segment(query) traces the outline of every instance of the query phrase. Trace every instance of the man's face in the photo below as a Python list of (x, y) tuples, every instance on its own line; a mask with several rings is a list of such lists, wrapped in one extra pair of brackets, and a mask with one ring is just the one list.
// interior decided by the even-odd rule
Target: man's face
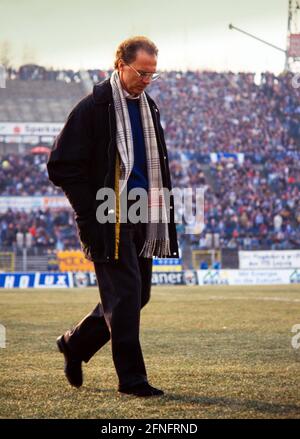
[(142, 93), (146, 87), (150, 84), (151, 80), (149, 77), (142, 78), (132, 69), (134, 69), (138, 72), (155, 73), (157, 64), (157, 56), (149, 54), (143, 50), (138, 50), (136, 55), (136, 59), (130, 63), (130, 66), (125, 64), (121, 59), (119, 62), (118, 69), (120, 78), (122, 85), (130, 94), (134, 95), (138, 95)]

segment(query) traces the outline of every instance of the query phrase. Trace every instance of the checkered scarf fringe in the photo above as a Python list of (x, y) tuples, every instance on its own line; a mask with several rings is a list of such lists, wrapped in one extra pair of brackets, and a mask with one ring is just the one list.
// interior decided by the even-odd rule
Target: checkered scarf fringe
[[(160, 161), (155, 130), (146, 94), (143, 92), (140, 96), (140, 107), (145, 143), (149, 187), (148, 194), (148, 220), (146, 228), (146, 239), (139, 256), (149, 258), (153, 256), (164, 257), (170, 255), (170, 242), (169, 237), (167, 208), (166, 206), (161, 172)], [(112, 88), (114, 105), (116, 116), (116, 125), (117, 129), (116, 138), (119, 154), (121, 159), (120, 168), (119, 198), (126, 185), (134, 164), (134, 153), (130, 119), (126, 101), (118, 73), (116, 69), (112, 74), (110, 81)]]

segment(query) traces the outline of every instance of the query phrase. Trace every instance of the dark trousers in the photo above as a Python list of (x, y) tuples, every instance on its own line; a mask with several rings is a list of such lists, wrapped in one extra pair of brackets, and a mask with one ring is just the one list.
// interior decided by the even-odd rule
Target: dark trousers
[(140, 223), (135, 224), (129, 223), (121, 223), (120, 236), (119, 261), (108, 263), (94, 263), (100, 294), (101, 301), (90, 314), (89, 314), (71, 330), (65, 333), (65, 339), (70, 352), (77, 358), (86, 362), (106, 343), (111, 339), (113, 360), (119, 380), (119, 388), (123, 388), (148, 381), (139, 339), (140, 317), (140, 310), (148, 302), (150, 298), (152, 267), (152, 258), (146, 258), (138, 256), (145, 240), (145, 232), (146, 224)]

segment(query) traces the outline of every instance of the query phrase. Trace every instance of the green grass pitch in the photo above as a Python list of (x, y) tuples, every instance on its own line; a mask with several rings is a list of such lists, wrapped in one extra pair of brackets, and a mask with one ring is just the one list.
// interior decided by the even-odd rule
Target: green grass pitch
[(96, 288), (62, 290), (0, 290), (0, 323), (6, 327), (6, 348), (0, 348), (0, 418), (141, 418), (269, 418), (300, 418), (300, 349), (292, 348), (292, 327), (300, 322), (300, 285), (281, 286), (252, 287), (228, 286), (174, 286), (152, 287), (152, 300), (142, 312), (141, 327), (141, 340), (150, 383), (165, 390), (165, 397), (142, 399), (119, 395), (117, 391), (117, 380), (111, 357), (110, 343), (97, 353), (89, 363), (83, 365), (84, 385), (79, 390), (69, 386), (63, 374), (63, 357), (56, 349), (55, 338), (89, 312), (98, 300), (98, 292)]

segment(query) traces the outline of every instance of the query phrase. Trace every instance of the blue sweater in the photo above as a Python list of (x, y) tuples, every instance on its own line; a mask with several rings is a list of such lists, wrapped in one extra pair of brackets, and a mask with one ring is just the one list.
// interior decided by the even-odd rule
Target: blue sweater
[(128, 192), (133, 188), (137, 187), (141, 187), (148, 191), (148, 184), (147, 165), (144, 135), (141, 117), (139, 103), (139, 99), (126, 99), (131, 125), (132, 135), (133, 139), (134, 155), (134, 163), (133, 168), (128, 180), (127, 184), (127, 188)]

